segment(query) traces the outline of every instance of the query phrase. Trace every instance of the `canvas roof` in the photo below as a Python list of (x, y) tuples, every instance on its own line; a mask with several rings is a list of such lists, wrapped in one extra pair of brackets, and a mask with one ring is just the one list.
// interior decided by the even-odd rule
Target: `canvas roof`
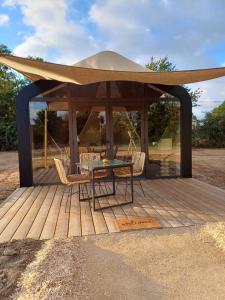
[(91, 56), (74, 64), (74, 66), (86, 68), (98, 69), (107, 70), (121, 71), (134, 72), (150, 72), (152, 71), (148, 69), (125, 57), (119, 54), (112, 51), (102, 51)]
[(50, 80), (55, 80), (67, 83), (74, 83), (82, 85), (106, 81), (114, 81), (118, 80), (127, 81), (134, 81), (144, 83), (174, 85), (192, 83), (216, 78), (225, 76), (225, 68), (216, 68), (191, 70), (164, 72), (152, 72), (132, 61), (112, 51), (103, 51), (85, 59), (71, 66), (39, 61), (10, 55), (0, 54), (0, 63), (12, 68), (33, 81), (41, 79)]

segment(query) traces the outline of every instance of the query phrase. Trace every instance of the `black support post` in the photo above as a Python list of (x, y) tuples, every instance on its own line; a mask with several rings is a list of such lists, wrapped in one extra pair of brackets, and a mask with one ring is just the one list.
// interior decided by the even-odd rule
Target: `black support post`
[(189, 94), (184, 87), (180, 86), (157, 85), (155, 85), (155, 86), (179, 99), (181, 104), (181, 176), (187, 178), (193, 177), (192, 176), (192, 103), (191, 98)]
[(32, 158), (32, 147), (31, 140), (30, 121), (29, 106), (29, 102), (32, 98), (57, 86), (63, 83), (57, 81), (51, 80), (40, 80), (30, 84), (23, 89), (18, 95), (16, 99), (16, 120), (18, 143), (19, 164), (20, 182), (20, 187), (26, 187), (33, 185)]

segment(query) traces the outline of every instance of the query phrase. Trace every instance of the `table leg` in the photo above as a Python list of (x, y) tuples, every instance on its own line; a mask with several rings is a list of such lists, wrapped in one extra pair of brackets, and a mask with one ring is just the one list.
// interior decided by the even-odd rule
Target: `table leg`
[(94, 212), (96, 210), (95, 203), (95, 181), (94, 174), (94, 170), (92, 170), (92, 194), (93, 206)]
[(114, 171), (112, 171), (112, 175), (113, 183), (112, 181), (113, 185), (113, 195), (117, 194), (116, 193), (115, 188), (115, 176)]
[(78, 189), (79, 201), (81, 200), (80, 195), (80, 182), (78, 185)]
[(133, 165), (131, 165), (130, 168), (130, 172), (131, 176), (130, 176), (131, 190), (131, 200), (132, 198), (131, 202), (133, 203)]

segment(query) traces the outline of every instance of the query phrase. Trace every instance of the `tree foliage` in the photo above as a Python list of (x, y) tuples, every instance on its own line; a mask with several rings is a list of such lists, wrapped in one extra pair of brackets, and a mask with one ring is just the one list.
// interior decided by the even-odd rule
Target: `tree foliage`
[[(180, 108), (179, 102), (175, 99), (168, 97), (170, 98), (163, 98), (154, 103), (149, 106), (148, 115), (148, 135), (151, 143), (155, 144), (159, 143), (161, 139), (170, 138), (174, 144), (175, 143), (179, 142)], [(176, 65), (171, 62), (167, 57), (156, 59), (155, 57), (151, 57), (150, 62), (146, 64), (146, 67), (151, 70), (157, 72), (170, 72), (176, 70)], [(191, 96), (192, 100), (192, 105), (195, 106), (197, 105), (197, 101), (201, 94), (201, 90), (192, 91), (188, 87), (184, 86)]]
[[(151, 70), (157, 72), (165, 72), (176, 71), (176, 65), (171, 62), (168, 58), (167, 56), (162, 58), (156, 59), (155, 57), (151, 57), (150, 62), (146, 64), (146, 67)], [(195, 107), (197, 106), (198, 99), (199, 99), (202, 93), (202, 92), (200, 89), (192, 90), (188, 87), (184, 85), (184, 87), (190, 95), (192, 100), (192, 106)]]
[[(9, 68), (1, 64), (0, 65), (0, 150), (12, 150), (17, 148), (16, 120), (15, 109), (16, 111), (16, 97), (21, 90), (29, 83), (29, 80), (24, 78), (23, 76)], [(7, 54), (11, 54), (11, 50), (4, 44), (0, 44), (0, 53)], [(35, 60), (42, 61), (43, 59), (39, 57), (34, 57), (30, 56), (27, 58)]]
[(205, 118), (201, 122), (197, 120), (195, 127), (193, 130), (193, 145), (197, 147), (225, 147), (225, 100), (224, 102), (210, 112), (206, 114)]
[[(48, 144), (56, 143), (60, 146), (69, 144), (68, 143), (68, 136), (69, 134), (68, 121), (65, 115), (57, 115), (57, 111), (48, 111), (47, 114), (47, 119), (48, 123), (47, 127), (48, 137)], [(39, 148), (43, 147), (44, 135), (45, 110), (41, 108), (36, 114), (34, 119), (33, 117), (32, 124), (33, 144), (34, 148)]]
[[(16, 129), (15, 114), (15, 100), (17, 95), (23, 87), (27, 84), (27, 80), (26, 80), (13, 71), (7, 67), (0, 64), (0, 150), (5, 150), (16, 149), (17, 145)], [(11, 54), (11, 52), (6, 46), (1, 44), (0, 47), (0, 53)]]

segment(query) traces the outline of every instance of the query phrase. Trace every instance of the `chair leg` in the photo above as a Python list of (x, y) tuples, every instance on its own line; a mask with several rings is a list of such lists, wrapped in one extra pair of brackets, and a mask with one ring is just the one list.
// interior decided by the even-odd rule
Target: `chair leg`
[(72, 196), (72, 187), (71, 185), (70, 189), (67, 201), (66, 200), (65, 211), (64, 210), (65, 213), (69, 213), (70, 209), (69, 210), (68, 212), (67, 211), (67, 207), (69, 202), (69, 208), (71, 206)]
[(106, 193), (106, 194), (110, 193), (108, 191), (108, 188), (111, 193), (110, 187), (109, 187), (107, 182), (105, 182), (105, 186), (104, 184)]
[(81, 201), (85, 198), (84, 193), (84, 184), (79, 184), (80, 186), (81, 196), (82, 194), (82, 199), (80, 199)]
[(141, 181), (140, 177), (138, 180), (139, 182), (140, 187), (145, 198), (145, 194)]
[[(82, 201), (84, 197), (84, 189), (83, 184), (79, 183), (78, 186), (79, 200), (80, 201)], [(82, 199), (81, 197), (82, 195)]]
[(104, 193), (104, 188), (106, 192), (107, 193), (108, 193), (107, 186), (106, 187), (107, 183), (105, 181), (103, 182), (104, 181), (101, 182), (100, 180), (99, 185), (100, 189), (103, 195)]
[[(79, 202), (90, 200), (92, 198), (89, 195), (87, 184), (88, 183), (79, 183), (78, 186)], [(84, 196), (88, 195), (87, 196), (87, 197)]]
[(125, 201), (127, 198), (126, 197), (127, 195), (127, 191), (128, 181), (126, 176), (125, 190)]
[(89, 197), (89, 193), (87, 187), (87, 183), (84, 183), (85, 189), (86, 189), (87, 197), (88, 199)]

